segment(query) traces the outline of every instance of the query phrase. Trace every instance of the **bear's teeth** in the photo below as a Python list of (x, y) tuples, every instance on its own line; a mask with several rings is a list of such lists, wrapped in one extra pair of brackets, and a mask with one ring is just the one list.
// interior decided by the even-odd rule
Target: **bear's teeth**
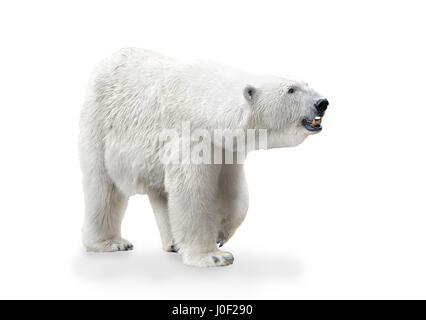
[(315, 117), (312, 121), (312, 123), (311, 121), (312, 126), (316, 126), (317, 124), (321, 124), (322, 120), (322, 117)]

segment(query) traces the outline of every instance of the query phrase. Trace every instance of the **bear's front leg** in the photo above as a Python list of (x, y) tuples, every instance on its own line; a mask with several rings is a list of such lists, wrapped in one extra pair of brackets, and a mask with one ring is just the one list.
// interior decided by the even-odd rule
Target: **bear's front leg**
[(150, 203), (153, 209), (158, 228), (160, 233), (163, 249), (168, 252), (176, 252), (176, 250), (173, 239), (170, 226), (168, 210), (167, 197), (162, 192), (154, 190), (150, 190), (148, 193)]
[(244, 220), (247, 213), (249, 203), (247, 183), (246, 182), (243, 164), (224, 164), (222, 168), (219, 179), (218, 197), (217, 204), (217, 213), (218, 237), (217, 241), (220, 247), (227, 242), (234, 234), (237, 229)]
[(168, 194), (168, 201), (170, 222), (173, 238), (183, 259), (183, 263), (187, 265), (200, 267), (223, 266), (228, 265), (233, 263), (233, 257), (231, 253), (225, 252), (218, 249), (216, 243), (218, 231), (216, 221), (216, 201), (220, 169), (220, 165), (208, 165), (181, 164), (167, 166), (165, 180), (165, 187)]

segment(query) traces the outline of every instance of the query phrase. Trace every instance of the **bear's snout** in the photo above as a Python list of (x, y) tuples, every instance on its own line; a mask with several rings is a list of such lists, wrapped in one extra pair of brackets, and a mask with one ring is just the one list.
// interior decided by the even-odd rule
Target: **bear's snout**
[(324, 98), (320, 98), (315, 104), (315, 107), (318, 112), (319, 116), (323, 116), (329, 104), (328, 100)]

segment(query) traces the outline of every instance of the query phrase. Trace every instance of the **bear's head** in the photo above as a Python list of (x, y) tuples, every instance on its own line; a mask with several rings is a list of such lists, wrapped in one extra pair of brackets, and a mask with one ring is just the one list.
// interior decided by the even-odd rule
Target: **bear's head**
[(251, 111), (251, 127), (258, 129), (267, 129), (268, 148), (287, 147), (295, 146), (303, 142), (305, 138), (322, 130), (321, 122), (328, 105), (328, 101), (323, 97), (311, 88), (305, 82), (286, 78), (280, 78), (273, 77), (260, 80), (257, 85), (248, 85), (244, 88), (243, 95)]

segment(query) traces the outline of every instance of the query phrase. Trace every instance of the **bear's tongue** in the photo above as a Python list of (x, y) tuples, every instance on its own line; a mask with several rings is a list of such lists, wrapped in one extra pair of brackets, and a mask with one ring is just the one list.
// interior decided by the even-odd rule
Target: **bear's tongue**
[(323, 118), (318, 116), (311, 120), (305, 119), (303, 119), (302, 123), (308, 131), (320, 131), (322, 128), (321, 123)]

